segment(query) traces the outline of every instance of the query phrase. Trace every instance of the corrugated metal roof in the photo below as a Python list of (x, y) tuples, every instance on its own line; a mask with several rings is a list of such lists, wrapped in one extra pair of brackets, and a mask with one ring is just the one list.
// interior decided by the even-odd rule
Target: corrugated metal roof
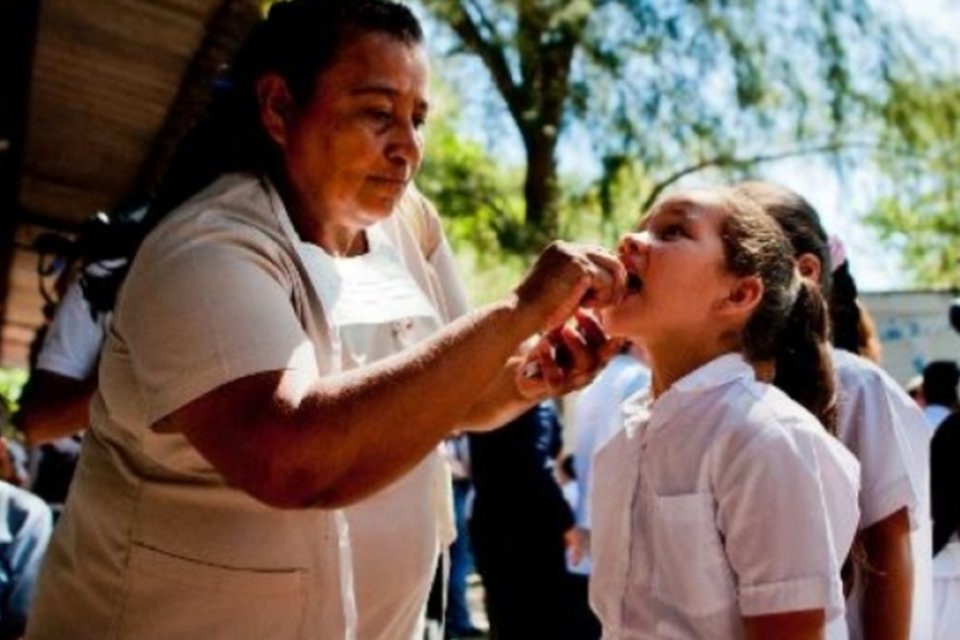
[(33, 332), (43, 322), (36, 270), (37, 256), (26, 248), (42, 226), (74, 227), (99, 210), (110, 210), (139, 187), (153, 183), (178, 138), (205, 102), (196, 96), (206, 94), (210, 73), (229, 55), (259, 14), (260, 0), (43, 0), (40, 6), (19, 183), (20, 224), (16, 232), (16, 248), (10, 265), (0, 359), (5, 366), (24, 365)]

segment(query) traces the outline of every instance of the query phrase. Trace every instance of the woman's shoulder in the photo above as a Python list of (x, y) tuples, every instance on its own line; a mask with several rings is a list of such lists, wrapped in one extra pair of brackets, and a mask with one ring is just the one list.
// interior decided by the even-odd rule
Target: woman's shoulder
[(181, 251), (212, 244), (241, 246), (266, 251), (287, 245), (272, 189), (265, 180), (249, 174), (226, 174), (173, 210), (147, 237), (140, 251), (147, 254), (166, 253), (172, 250)]

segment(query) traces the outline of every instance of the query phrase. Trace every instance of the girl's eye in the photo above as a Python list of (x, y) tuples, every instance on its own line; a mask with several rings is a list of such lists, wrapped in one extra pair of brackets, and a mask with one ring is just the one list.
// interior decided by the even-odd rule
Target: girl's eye
[(659, 234), (662, 239), (674, 239), (686, 236), (686, 232), (682, 225), (678, 224), (669, 224), (662, 228)]

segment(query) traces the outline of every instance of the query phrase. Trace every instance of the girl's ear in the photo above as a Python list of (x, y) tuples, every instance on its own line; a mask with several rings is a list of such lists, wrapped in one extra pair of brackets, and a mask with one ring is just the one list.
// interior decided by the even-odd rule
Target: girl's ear
[(720, 302), (720, 312), (727, 314), (745, 314), (749, 315), (762, 299), (764, 288), (762, 280), (758, 275), (735, 278), (727, 296)]
[(256, 89), (261, 121), (267, 135), (282, 149), (286, 147), (288, 136), (287, 130), (289, 125), (294, 101), (286, 82), (278, 73), (269, 73), (258, 79)]
[(810, 280), (811, 282), (819, 284), (821, 282), (820, 277), (823, 266), (818, 258), (813, 253), (805, 253), (796, 258), (796, 263), (800, 275)]

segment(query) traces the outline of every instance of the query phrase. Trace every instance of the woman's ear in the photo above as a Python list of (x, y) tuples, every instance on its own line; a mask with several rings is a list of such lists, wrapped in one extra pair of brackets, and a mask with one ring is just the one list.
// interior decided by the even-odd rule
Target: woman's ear
[(261, 122), (267, 135), (282, 149), (286, 147), (288, 136), (288, 129), (294, 101), (286, 82), (278, 73), (268, 73), (257, 80), (256, 89)]

